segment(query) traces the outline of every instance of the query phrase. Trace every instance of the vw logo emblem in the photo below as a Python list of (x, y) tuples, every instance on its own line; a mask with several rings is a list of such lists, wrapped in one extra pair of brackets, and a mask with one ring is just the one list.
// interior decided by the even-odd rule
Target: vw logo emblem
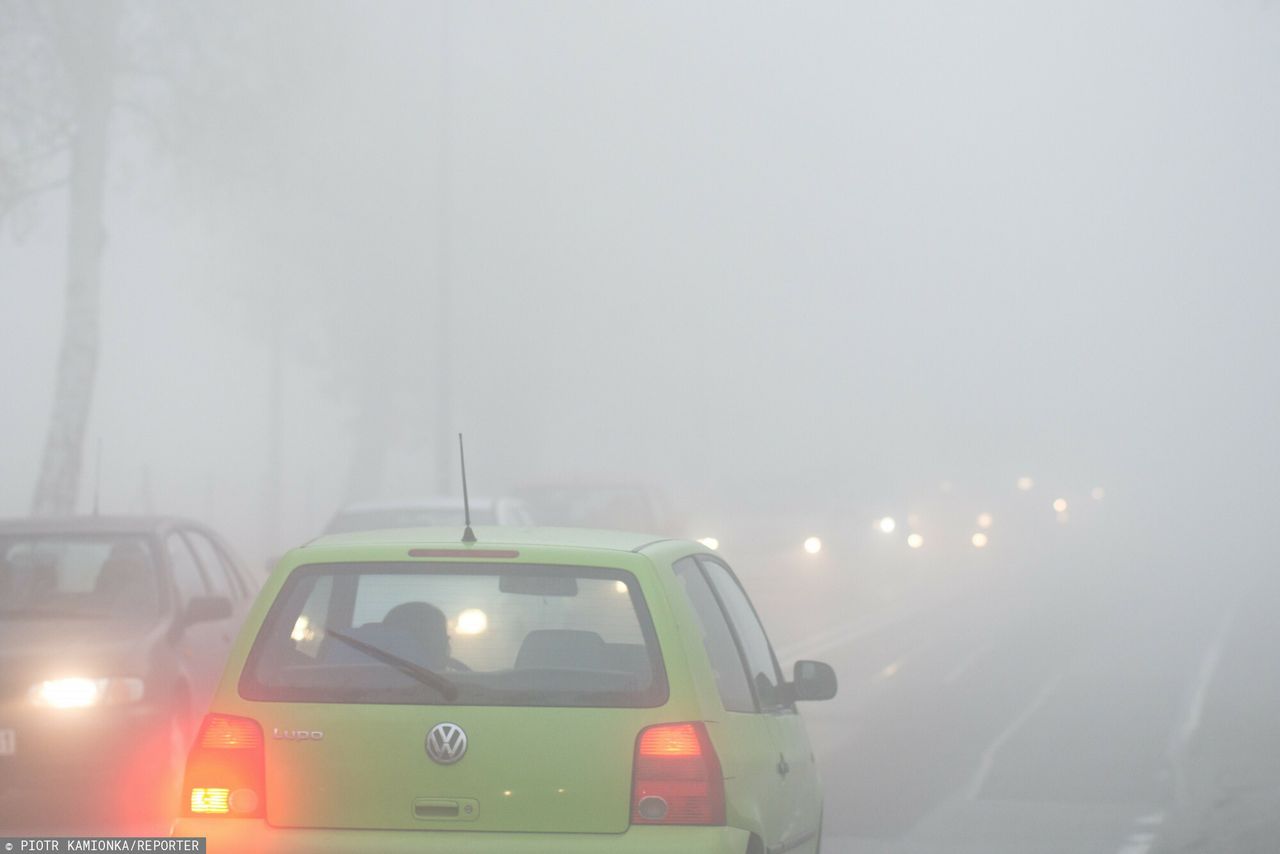
[(461, 759), (466, 752), (468, 744), (466, 733), (458, 724), (444, 722), (436, 725), (429, 732), (426, 738), (426, 752), (431, 759), (440, 764), (447, 765), (455, 763)]

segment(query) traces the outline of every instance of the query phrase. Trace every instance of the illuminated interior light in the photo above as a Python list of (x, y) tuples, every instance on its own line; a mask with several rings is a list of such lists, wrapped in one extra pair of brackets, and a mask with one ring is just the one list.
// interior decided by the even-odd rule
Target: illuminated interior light
[(988, 512), (984, 512), (979, 514), (976, 521), (979, 527), (983, 529), (988, 529), (992, 527), (993, 523), (993, 517), (991, 513)]
[(910, 548), (914, 549), (918, 549), (922, 547), (924, 543), (924, 539), (922, 535), (918, 533), (912, 533), (907, 538), (907, 543)]
[(973, 546), (980, 549), (985, 548), (988, 544), (988, 536), (982, 532), (977, 532), (972, 535), (971, 540)]
[(803, 544), (804, 551), (811, 555), (815, 555), (822, 551), (823, 545), (821, 539), (815, 536), (811, 536), (806, 539)]
[(1017, 489), (1025, 492), (1030, 491), (1034, 486), (1034, 482), (1032, 478), (1028, 476), (1022, 476), (1017, 479)]
[(1058, 513), (1063, 513), (1067, 511), (1068, 507), (1068, 502), (1063, 498), (1059, 498), (1054, 500), (1052, 505), (1054, 510)]
[(887, 516), (880, 519), (878, 523), (879, 530), (886, 534), (894, 533), (893, 532), (896, 528), (896, 521), (891, 517)]

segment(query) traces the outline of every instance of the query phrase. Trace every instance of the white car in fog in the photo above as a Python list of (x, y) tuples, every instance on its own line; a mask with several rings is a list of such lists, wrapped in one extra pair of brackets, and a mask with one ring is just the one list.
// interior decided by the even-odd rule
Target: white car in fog
[[(340, 510), (326, 526), (325, 534), (370, 530), (461, 525), (465, 517), (462, 498), (439, 497), (393, 501), (353, 503)], [(471, 503), (471, 523), (478, 525), (527, 526), (534, 524), (524, 500), (513, 498), (472, 498)]]

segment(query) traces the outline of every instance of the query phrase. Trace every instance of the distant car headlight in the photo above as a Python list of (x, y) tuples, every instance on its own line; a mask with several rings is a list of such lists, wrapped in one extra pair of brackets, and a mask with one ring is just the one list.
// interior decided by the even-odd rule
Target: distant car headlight
[(68, 677), (41, 682), (31, 687), (28, 696), (31, 703), (37, 707), (60, 709), (86, 708), (109, 705), (118, 705), (136, 702), (143, 698), (143, 680), (132, 677), (91, 678), (79, 677)]
[(459, 635), (478, 635), (484, 633), (488, 627), (488, 618), (486, 613), (482, 610), (474, 608), (468, 608), (459, 613), (454, 627)]

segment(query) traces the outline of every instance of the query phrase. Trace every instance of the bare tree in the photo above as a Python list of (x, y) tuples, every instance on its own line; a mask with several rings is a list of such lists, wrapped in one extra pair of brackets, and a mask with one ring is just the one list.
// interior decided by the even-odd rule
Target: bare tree
[(123, 118), (141, 119), (144, 128), (164, 134), (161, 112), (175, 104), (179, 81), (190, 74), (193, 60), (200, 55), (199, 35), (216, 17), (201, 13), (197, 4), (152, 0), (0, 0), (0, 219), (15, 220), (42, 192), (65, 189), (67, 225), (64, 317), (53, 404), (31, 510), (37, 516), (74, 513), (78, 498), (85, 435), (93, 400), (99, 350), (101, 268), (107, 241), (105, 207), (112, 144)]
[[(334, 333), (303, 357), (332, 371), (333, 391), (352, 409), (353, 446), (349, 496), (376, 495), (387, 449), (404, 435), (406, 444), (421, 444), (431, 433), (423, 400), (440, 406), (439, 395), (422, 393), (431, 374), (422, 357), (420, 318), (431, 316), (433, 212), (429, 200), (438, 176), (416, 166), (440, 135), (434, 115), (369, 107), (369, 92), (395, 91), (401, 102), (415, 98), (434, 65), (419, 58), (415, 39), (404, 38), (405, 58), (353, 66), (345, 57), (365, 55), (377, 42), (352, 35), (363, 18), (358, 6), (302, 0), (199, 2), (195, 0), (0, 0), (0, 215), (18, 223), (41, 192), (64, 189), (68, 216), (65, 320), (54, 402), (31, 512), (62, 515), (76, 509), (98, 357), (100, 274), (106, 243), (104, 200), (126, 172), (111, 165), (132, 155), (140, 130), (175, 167), (174, 199), (211, 218), (216, 239), (231, 240), (221, 277), (259, 307), (264, 299), (274, 306), (262, 331), (272, 339), (271, 458), (265, 492), (268, 520), (280, 489), (281, 371), (287, 329), (318, 322)], [(360, 295), (358, 285), (376, 281), (386, 297), (379, 306)], [(351, 243), (352, 224), (365, 223), (359, 244)], [(301, 37), (296, 24), (305, 18), (312, 23)]]
[(4, 84), (0, 94), (4, 141), (0, 156), (0, 213), (10, 211), (27, 197), (53, 186), (67, 187), (67, 254), (63, 338), (58, 364), (54, 404), (32, 507), (33, 514), (57, 514), (73, 512), (78, 492), (85, 430), (91, 406), (98, 353), (100, 270), (104, 245), (103, 208), (120, 14), (119, 0), (80, 4), (58, 0), (54, 2), (8, 2), (3, 5), (0, 50)]

